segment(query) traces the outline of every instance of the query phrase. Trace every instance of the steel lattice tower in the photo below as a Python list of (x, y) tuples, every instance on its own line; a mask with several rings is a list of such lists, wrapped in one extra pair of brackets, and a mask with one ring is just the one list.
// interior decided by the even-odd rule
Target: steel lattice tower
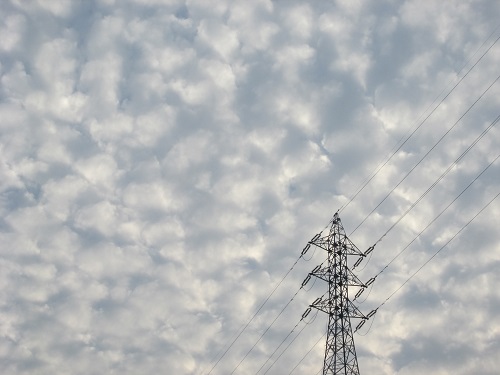
[(332, 220), (328, 236), (316, 235), (309, 243), (327, 251), (327, 261), (316, 267), (310, 274), (328, 283), (328, 293), (315, 300), (310, 306), (328, 314), (328, 325), (323, 370), (322, 375), (359, 375), (359, 371), (351, 323), (351, 318), (367, 319), (352, 302), (349, 298), (349, 286), (367, 288), (354, 274), (348, 266), (348, 256), (353, 255), (360, 257), (356, 263), (357, 266), (366, 255), (353, 244), (346, 235), (337, 212)]

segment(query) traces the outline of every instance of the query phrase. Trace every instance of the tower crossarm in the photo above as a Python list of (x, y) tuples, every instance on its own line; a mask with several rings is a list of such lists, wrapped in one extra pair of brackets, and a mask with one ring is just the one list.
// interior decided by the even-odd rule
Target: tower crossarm
[(339, 305), (335, 305), (335, 301), (329, 300), (327, 295), (324, 295), (316, 300), (309, 306), (330, 315), (339, 315), (340, 319), (345, 317), (341, 315), (346, 315), (350, 318), (357, 318), (365, 320), (369, 319), (350, 301), (347, 301), (347, 304), (343, 307), (341, 312)]
[(331, 266), (322, 264), (313, 269), (310, 275), (314, 276), (324, 281), (329, 282), (340, 283), (340, 285), (345, 284), (348, 286), (354, 286), (361, 287), (365, 288), (367, 285), (360, 280), (350, 269), (346, 267), (343, 274), (336, 273), (336, 269), (335, 265)]
[(329, 234), (328, 236), (320, 237), (316, 239), (309, 242), (309, 244), (314, 245), (328, 252), (332, 252), (334, 248), (337, 251), (341, 251), (347, 255), (352, 255), (364, 257), (366, 256), (365, 253), (360, 250), (346, 237), (339, 242), (333, 241)]

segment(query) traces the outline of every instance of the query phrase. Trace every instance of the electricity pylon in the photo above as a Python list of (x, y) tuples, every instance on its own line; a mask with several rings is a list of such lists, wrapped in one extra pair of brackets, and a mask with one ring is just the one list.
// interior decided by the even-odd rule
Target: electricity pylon
[[(328, 236), (317, 235), (308, 243), (327, 251), (327, 261), (316, 267), (310, 274), (328, 283), (328, 293), (316, 299), (310, 306), (328, 314), (329, 318), (322, 375), (359, 375), (359, 371), (351, 324), (351, 318), (362, 319), (358, 328), (369, 318), (362, 314), (349, 298), (349, 287), (361, 287), (360, 291), (367, 287), (354, 274), (348, 265), (348, 256), (352, 255), (359, 256), (354, 266), (359, 265), (364, 257), (373, 249), (368, 249), (364, 254), (347, 237), (337, 212), (333, 217)], [(362, 293), (358, 292), (357, 297)]]

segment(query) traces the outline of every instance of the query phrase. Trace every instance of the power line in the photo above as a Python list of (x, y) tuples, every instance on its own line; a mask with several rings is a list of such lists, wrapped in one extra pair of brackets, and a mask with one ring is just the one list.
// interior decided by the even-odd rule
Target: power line
[(272, 322), (264, 331), (258, 339), (248, 351), (233, 370), (230, 374), (232, 375), (239, 367), (247, 357), (253, 350), (263, 337), (269, 330), (274, 324), (277, 320), (282, 314), (289, 305), (294, 299), (303, 287), (302, 285), (293, 296), (282, 309)]
[(429, 263), (453, 240), (471, 223), (500, 195), (500, 191), (484, 206), (481, 209), (478, 213), (477, 213), (457, 232), (438, 250), (421, 266), (417, 270), (400, 286), (385, 299), (375, 310), (376, 311), (385, 304), (415, 276)]
[(464, 64), (457, 73), (457, 75), (467, 66), (472, 59), (487, 42), (496, 32), (500, 27), (500, 23), (499, 23), (486, 39), (483, 42), (476, 50), (473, 54)]
[(292, 329), (287, 335), (281, 342), (278, 346), (269, 356), (266, 360), (261, 366), (255, 374), (257, 375), (265, 366), (269, 361), (272, 357), (279, 349), (288, 338), (295, 330), (298, 326), (302, 320), (302, 318)]
[[(285, 274), (272, 291), (252, 316), (248, 322), (244, 326), (235, 337), (227, 348), (220, 357), (215, 363), (207, 374), (210, 375), (212, 372), (239, 338), (262, 309), (268, 301), (274, 294), (278, 288), (289, 274), (294, 268), (305, 253), (303, 252), (294, 263), (291, 267)], [(220, 351), (219, 353), (216, 357), (219, 357)]]
[(314, 344), (306, 353), (295, 366), (289, 373), (288, 375), (291, 375), (303, 361), (318, 344), (326, 335), (326, 333), (324, 333)]
[(427, 225), (427, 226), (418, 233), (399, 253), (381, 270), (374, 276), (374, 280), (376, 278), (386, 270), (398, 257), (410, 247), (413, 242), (417, 240), (436, 220), (443, 215), (446, 210), (468, 190), (470, 186), (484, 174), (496, 161), (496, 160), (500, 158), (499, 154), (495, 159), (490, 162), (456, 197), (431, 221)]
[(399, 217), (397, 221), (393, 223), (391, 227), (378, 239), (375, 245), (382, 241), (385, 236), (387, 236), (390, 231), (414, 208), (434, 187), (455, 167), (475, 145), (496, 125), (500, 119), (500, 115), (499, 115), (463, 152), (441, 175), (407, 210)]
[(377, 205), (361, 222), (350, 234), (350, 236), (359, 229), (364, 222), (369, 218), (392, 193), (396, 188), (400, 186), (402, 182), (406, 180), (406, 179), (422, 162), (437, 146), (458, 124), (467, 114), (479, 101), (500, 78), (500, 74), (487, 88), (469, 107), (460, 117), (441, 137), (427, 152), (410, 170), (386, 195)]
[[(211, 363), (218, 357), (218, 359), (206, 375), (210, 375), (219, 363), (225, 356), (239, 338), (248, 327), (269, 300), (274, 294), (279, 287), (301, 259), (305, 259), (304, 256), (309, 250), (311, 246), (310, 240), (306, 245), (302, 251), (300, 255), (278, 283), (255, 312), (247, 323), (240, 330), (223, 353), (220, 356), (221, 351), (210, 361)], [(319, 237), (323, 231), (326, 227), (317, 234), (313, 239)], [(204, 370), (200, 373), (203, 374)], [(291, 302), (290, 301), (287, 305)]]
[[(277, 347), (269, 356), (267, 359), (261, 366), (255, 374), (256, 375), (261, 371), (273, 356), (280, 348), (293, 333), (300, 323), (304, 320), (307, 315), (307, 309), (306, 311), (302, 316), (302, 317)], [(318, 314), (318, 311), (313, 318), (309, 323), (306, 322), (302, 329), (301, 329), (297, 335), (292, 341), (293, 342), (300, 334), (305, 328), (308, 325), (312, 324), (315, 320)], [(273, 367), (276, 362), (286, 350), (287, 350), (291, 343), (283, 350), (283, 351), (273, 362), (269, 368), (267, 369), (265, 373), (266, 373)]]
[(266, 375), (270, 370), (276, 363), (281, 357), (289, 348), (293, 343), (300, 335), (305, 328), (315, 320), (318, 314), (318, 311), (310, 323), (306, 323), (297, 334), (289, 343), (279, 355), (272, 363), (269, 368), (265, 371), (263, 375)]
[[(498, 41), (500, 38), (499, 36), (490, 46), (459, 80), (431, 111), (406, 138), (388, 158), (377, 167), (369, 178), (356, 189), (356, 193), (349, 199), (347, 203), (343, 204), (338, 211), (339, 213), (343, 211), (375, 177), (380, 171), (398, 152), (406, 143), (420, 128), (427, 120), (448, 97), (455, 89), (468, 75)], [(490, 35), (484, 43), (481, 46), (492, 36)], [(431, 105), (435, 102), (437, 98), (436, 98)], [(400, 139), (396, 144), (402, 140)]]

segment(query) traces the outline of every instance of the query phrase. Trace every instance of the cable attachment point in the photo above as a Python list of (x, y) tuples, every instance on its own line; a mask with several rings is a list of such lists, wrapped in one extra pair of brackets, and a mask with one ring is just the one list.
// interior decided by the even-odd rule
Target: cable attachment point
[(301, 253), (301, 256), (303, 256), (307, 253), (311, 246), (311, 245), (309, 242), (304, 248)]
[(376, 309), (372, 310), (367, 316), (367, 319), (369, 319), (374, 316), (377, 312), (378, 309)]
[(374, 245), (370, 247), (365, 251), (364, 256), (366, 257), (368, 255), (374, 250), (375, 246), (376, 245)]
[(302, 316), (301, 320), (305, 319), (310, 313), (311, 311), (311, 307), (307, 308), (305, 312), (302, 315)]
[(308, 275), (304, 280), (302, 283), (301, 288), (305, 287), (310, 280), (311, 279), (311, 275)]

